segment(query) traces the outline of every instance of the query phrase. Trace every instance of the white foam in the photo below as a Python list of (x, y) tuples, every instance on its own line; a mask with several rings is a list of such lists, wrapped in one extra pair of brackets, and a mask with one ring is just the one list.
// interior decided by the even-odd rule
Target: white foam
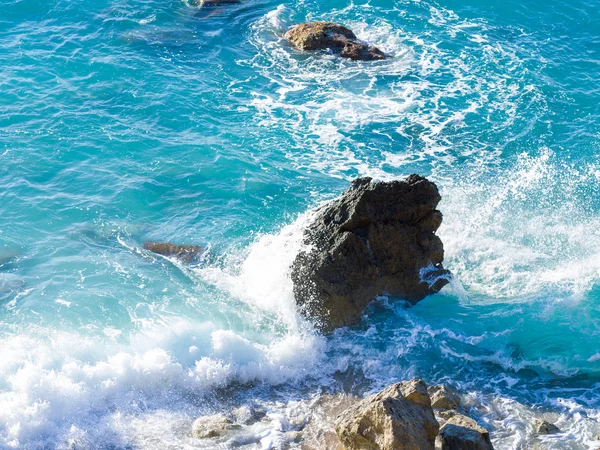
[[(311, 326), (297, 317), (289, 273), (289, 267), (301, 244), (302, 232), (307, 218), (306, 214), (277, 234), (260, 236), (241, 256), (234, 251), (225, 266), (199, 269), (196, 274), (226, 292), (230, 299), (225, 308), (236, 308), (236, 302), (244, 302), (251, 308), (240, 328), (226, 328), (210, 320), (198, 323), (175, 315), (162, 315), (158, 321), (150, 318), (135, 322), (140, 329), (125, 334), (115, 327), (89, 328), (92, 333), (100, 332), (104, 339), (94, 334), (87, 336), (85, 331), (60, 331), (49, 328), (30, 326), (4, 338), (0, 366), (0, 447), (17, 448), (24, 446), (55, 446), (68, 441), (90, 446), (114, 444), (121, 445), (122, 433), (131, 433), (144, 442), (151, 438), (137, 435), (124, 421), (136, 420), (140, 428), (157, 417), (153, 413), (141, 420), (140, 415), (147, 407), (153, 411), (166, 408), (165, 416), (176, 429), (183, 419), (177, 409), (190, 410), (189, 393), (203, 395), (235, 383), (265, 383), (272, 386), (300, 381), (307, 377), (320, 378), (331, 372), (322, 364), (326, 348), (325, 339), (315, 334)], [(264, 442), (276, 442), (279, 437), (272, 436)], [(172, 438), (179, 443), (181, 436)], [(197, 406), (191, 408), (199, 414)]]
[(559, 298), (575, 298), (593, 287), (600, 278), (600, 235), (594, 231), (600, 226), (600, 219), (585, 212), (577, 191), (592, 188), (587, 173), (596, 170), (594, 163), (582, 170), (560, 164), (550, 151), (546, 150), (536, 157), (522, 154), (514, 164), (499, 172), (491, 183), (486, 176), (464, 174), (461, 181), (441, 180), (443, 202), (439, 205), (444, 214), (444, 222), (439, 232), (445, 246), (446, 264), (473, 293), (483, 294), (490, 298), (505, 300), (511, 298), (521, 302), (523, 296), (555, 290)]
[(205, 280), (228, 292), (233, 296), (261, 309), (275, 314), (291, 329), (297, 330), (304, 325), (298, 322), (290, 274), (290, 267), (295, 257), (302, 245), (303, 231), (306, 224), (310, 219), (310, 213), (301, 216), (291, 224), (283, 227), (279, 233), (260, 236), (246, 251), (232, 251), (225, 267), (206, 267), (197, 269), (198, 274)]

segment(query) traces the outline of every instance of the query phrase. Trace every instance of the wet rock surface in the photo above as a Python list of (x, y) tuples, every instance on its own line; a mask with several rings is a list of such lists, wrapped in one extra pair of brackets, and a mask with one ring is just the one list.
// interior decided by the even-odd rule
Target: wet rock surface
[(285, 34), (285, 38), (295, 47), (301, 50), (307, 51), (324, 50), (330, 50), (334, 53), (346, 58), (365, 61), (385, 59), (385, 54), (375, 46), (372, 46), (358, 39), (352, 31), (344, 26), (329, 22), (312, 22), (294, 26)]
[(444, 255), (443, 244), (435, 232), (442, 222), (442, 213), (435, 209), (441, 198), (435, 184), (417, 175), (411, 175), (405, 181), (374, 182), (369, 178), (360, 178), (352, 182), (350, 188), (335, 200), (320, 208), (305, 232), (304, 241), (306, 249), (299, 252), (292, 265), (291, 277), (294, 284), (294, 294), (300, 311), (314, 323), (316, 327), (325, 332), (358, 322), (365, 307), (377, 296), (385, 293), (400, 297), (414, 304), (428, 295), (437, 292), (448, 282), (449, 272), (443, 269), (442, 263)]
[(206, 439), (219, 437), (225, 435), (231, 430), (239, 428), (239, 425), (235, 424), (231, 419), (223, 415), (212, 415), (208, 416), (203, 416), (196, 419), (192, 426), (192, 433), (195, 438), (200, 439)]
[(154, 253), (169, 257), (174, 257), (188, 263), (198, 259), (205, 249), (201, 246), (191, 245), (179, 245), (166, 242), (158, 242), (148, 241), (143, 244), (144, 249), (148, 250)]
[(450, 418), (441, 428), (439, 432), (439, 447), (443, 450), (494, 450), (490, 438), (489, 432), (484, 428), (477, 424), (475, 420), (461, 414), (456, 414)]
[(195, 7), (196, 6), (202, 7), (225, 6), (223, 5), (237, 4), (241, 2), (241, 0), (198, 0), (194, 2)]
[(382, 450), (393, 450), (434, 449), (435, 440), (439, 430), (439, 425), (435, 418), (425, 383), (419, 379), (393, 384), (377, 394), (370, 396), (343, 412), (337, 420), (336, 431), (343, 448), (347, 450), (377, 449)]

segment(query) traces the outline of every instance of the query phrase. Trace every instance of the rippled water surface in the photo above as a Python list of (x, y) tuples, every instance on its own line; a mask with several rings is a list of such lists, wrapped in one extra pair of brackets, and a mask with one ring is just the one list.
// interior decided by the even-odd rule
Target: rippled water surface
[[(496, 449), (584, 449), (600, 447), (600, 358), (600, 3), (593, 1), (402, 0), (277, 2), (249, 0), (223, 8), (200, 9), (180, 1), (97, 0), (1, 0), (0, 9), (0, 448), (15, 449), (182, 449), (211, 447), (191, 437), (190, 424), (198, 415), (225, 411), (250, 400), (264, 405), (273, 420), (239, 441), (221, 441), (222, 448), (284, 448), (293, 421), (320, 392), (369, 393), (400, 379), (418, 375), (430, 382), (448, 382), (461, 389), (476, 418), (491, 429)], [(444, 223), (439, 231), (446, 248), (446, 265), (456, 277), (452, 284), (410, 309), (393, 297), (375, 302), (361, 324), (324, 338), (296, 315), (287, 268), (299, 247), (303, 225), (314, 206), (341, 193), (357, 175), (392, 180), (417, 172), (439, 183)], [(393, 57), (381, 62), (351, 62), (326, 54), (306, 54), (293, 50), (281, 38), (289, 26), (306, 20), (331, 20), (345, 24)], [(145, 239), (209, 246), (202, 262), (190, 266), (149, 253), (141, 247)], [(535, 438), (530, 423), (539, 414), (554, 420), (563, 432), (552, 437)]]

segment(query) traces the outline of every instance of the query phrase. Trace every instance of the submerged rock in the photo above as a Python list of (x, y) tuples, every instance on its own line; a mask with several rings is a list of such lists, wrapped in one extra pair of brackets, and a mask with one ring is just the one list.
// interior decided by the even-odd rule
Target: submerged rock
[(431, 400), (433, 408), (439, 410), (443, 411), (456, 409), (460, 403), (460, 398), (454, 390), (449, 387), (444, 385), (438, 386), (430, 386), (428, 390)]
[(378, 60), (385, 59), (385, 54), (376, 47), (359, 40), (351, 30), (343, 26), (329, 22), (312, 22), (294, 26), (285, 34), (285, 38), (294, 46), (299, 49), (305, 51), (324, 50), (328, 49), (337, 54), (343, 57), (355, 60)]
[(534, 429), (537, 435), (543, 435), (556, 434), (562, 432), (557, 426), (552, 423), (545, 420), (539, 419), (534, 419)]
[(447, 421), (441, 428), (440, 431), (441, 450), (493, 450), (493, 448), (488, 431), (484, 428), (478, 425), (476, 421), (466, 416), (460, 414), (456, 414)]
[(203, 253), (204, 249), (203, 247), (194, 245), (178, 245), (166, 242), (156, 242), (148, 241), (143, 244), (144, 249), (148, 250), (154, 253), (169, 257), (175, 257), (185, 262), (191, 262), (199, 257)]
[(0, 268), (2, 268), (2, 266), (7, 265), (12, 262), (18, 257), (19, 253), (19, 252), (16, 248), (2, 247), (4, 248), (0, 248)]
[(212, 415), (208, 416), (203, 416), (196, 419), (192, 426), (192, 432), (194, 436), (199, 439), (203, 439), (219, 437), (224, 435), (229, 431), (233, 429), (239, 428), (239, 425), (235, 424), (232, 420), (225, 416), (221, 415)]
[(364, 449), (383, 450), (409, 450), (418, 449), (422, 450), (433, 449), (439, 426), (435, 418), (425, 383), (420, 380), (413, 380), (392, 385), (382, 391), (363, 400), (350, 408), (340, 415), (337, 422), (336, 431), (343, 446), (346, 450), (360, 450)]
[(439, 291), (448, 281), (449, 272), (442, 267), (444, 253), (442, 241), (434, 234), (442, 222), (442, 215), (436, 208), (441, 198), (435, 184), (417, 175), (411, 175), (404, 181), (374, 182), (369, 178), (360, 178), (353, 181), (349, 189), (338, 198), (317, 210), (315, 218), (305, 231), (304, 242), (307, 247), (296, 256), (291, 268), (294, 293), (300, 311), (325, 332), (357, 322), (364, 308), (377, 296), (385, 293), (401, 297), (414, 304), (428, 295)]
[(193, 2), (195, 6), (204, 7), (222, 6), (224, 5), (237, 4), (241, 2), (241, 0), (198, 0)]

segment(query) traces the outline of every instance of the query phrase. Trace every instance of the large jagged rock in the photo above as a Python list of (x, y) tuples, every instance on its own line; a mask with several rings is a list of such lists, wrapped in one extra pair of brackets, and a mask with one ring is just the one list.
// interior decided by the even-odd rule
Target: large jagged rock
[(305, 232), (304, 242), (308, 248), (299, 252), (291, 267), (295, 298), (301, 312), (315, 323), (324, 332), (359, 321), (363, 308), (377, 296), (387, 293), (415, 303), (428, 295), (439, 291), (448, 281), (449, 272), (443, 269), (442, 264), (444, 254), (442, 242), (435, 233), (442, 221), (442, 215), (436, 208), (441, 198), (435, 184), (418, 175), (411, 175), (404, 181), (374, 182), (369, 178), (360, 178), (353, 181), (349, 189), (338, 198), (317, 210), (315, 217)]
[(339, 416), (336, 426), (336, 432), (345, 450), (433, 450), (435, 442), (439, 429), (439, 425), (435, 418), (425, 383), (420, 380), (412, 380), (395, 384), (386, 388), (382, 391), (365, 399), (347, 410)]
[(362, 60), (364, 61), (385, 59), (385, 54), (376, 47), (359, 40), (351, 30), (343, 26), (329, 22), (312, 22), (294, 26), (285, 34), (285, 38), (298, 49), (306, 51), (324, 50), (328, 49), (340, 56), (354, 60)]
[(441, 427), (440, 432), (441, 450), (493, 450), (493, 448), (488, 431), (484, 428), (478, 425), (476, 421), (466, 416), (457, 414), (452, 417)]

